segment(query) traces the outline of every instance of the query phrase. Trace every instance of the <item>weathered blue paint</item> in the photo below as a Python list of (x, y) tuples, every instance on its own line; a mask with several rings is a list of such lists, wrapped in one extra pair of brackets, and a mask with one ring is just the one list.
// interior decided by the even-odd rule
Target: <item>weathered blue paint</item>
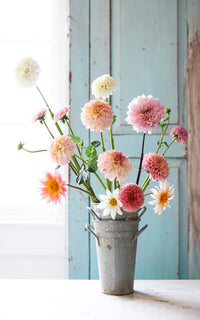
[[(172, 109), (172, 116), (166, 141), (171, 141), (169, 134), (172, 127), (177, 124), (187, 127), (186, 70), (187, 56), (187, 1), (161, 0), (146, 1), (142, 0), (100, 0), (72, 0), (71, 5), (71, 64), (72, 80), (71, 87), (72, 123), (87, 141), (101, 138), (94, 132), (87, 136), (88, 132), (82, 126), (79, 119), (81, 106), (91, 98), (95, 98), (91, 94), (89, 86), (96, 77), (111, 72), (117, 83), (117, 89), (111, 99), (112, 106), (118, 118), (114, 128), (116, 149), (119, 149), (130, 157), (134, 169), (127, 181), (135, 182), (139, 160), (142, 136), (137, 134), (126, 124), (125, 120), (128, 103), (135, 97), (141, 94), (151, 94), (161, 100), (165, 106)], [(175, 186), (175, 197), (171, 204), (172, 209), (168, 209), (160, 216), (155, 214), (151, 205), (142, 219), (141, 226), (147, 223), (149, 227), (140, 238), (138, 242), (136, 269), (136, 278), (147, 279), (188, 278), (188, 229), (187, 194), (187, 164), (185, 146), (176, 144), (166, 154), (171, 170), (169, 182)], [(69, 197), (69, 212), (68, 225), (70, 229), (68, 236), (68, 250), (72, 259), (68, 265), (68, 274), (70, 278), (98, 278), (98, 273), (95, 244), (93, 237), (88, 238), (88, 233), (84, 231), (84, 222), (88, 220), (86, 209), (88, 202), (87, 197), (81, 200), (82, 195), (71, 189)], [(159, 128), (146, 137), (145, 153), (155, 151), (159, 133)], [(109, 142), (108, 135), (105, 136), (106, 145), (109, 149)], [(102, 187), (96, 187), (97, 193), (103, 193)], [(96, 178), (92, 176), (92, 183), (97, 186)], [(145, 178), (144, 172), (141, 177), (141, 183)], [(151, 187), (157, 184), (152, 182)]]

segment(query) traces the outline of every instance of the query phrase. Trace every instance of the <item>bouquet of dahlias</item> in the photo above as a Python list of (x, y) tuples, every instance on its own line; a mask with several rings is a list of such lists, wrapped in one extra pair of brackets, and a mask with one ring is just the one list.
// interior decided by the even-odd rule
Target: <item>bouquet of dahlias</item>
[[(143, 132), (143, 139), (141, 149), (141, 155), (136, 179), (135, 183), (128, 183), (122, 184), (133, 169), (128, 157), (118, 150), (115, 150), (112, 130), (112, 126), (116, 119), (111, 106), (108, 102), (109, 96), (113, 94), (117, 87), (113, 78), (109, 75), (103, 75), (96, 79), (92, 84), (92, 93), (97, 100), (91, 100), (85, 104), (80, 115), (82, 123), (87, 129), (98, 131), (100, 135), (100, 141), (92, 141), (88, 147), (75, 131), (74, 132), (70, 124), (70, 107), (65, 107), (55, 113), (53, 113), (43, 94), (36, 84), (38, 78), (40, 73), (40, 68), (37, 62), (30, 58), (20, 61), (16, 69), (16, 78), (21, 85), (25, 87), (35, 86), (44, 101), (46, 108), (43, 109), (34, 116), (33, 121), (38, 121), (45, 126), (51, 136), (52, 140), (47, 150), (38, 150), (34, 152), (47, 151), (52, 159), (57, 165), (54, 173), (47, 172), (43, 180), (42, 178), (40, 188), (42, 198), (55, 203), (60, 202), (62, 196), (66, 196), (67, 192), (66, 186), (80, 190), (88, 194), (93, 203), (97, 203), (97, 208), (102, 209), (105, 216), (110, 215), (114, 219), (125, 212), (136, 212), (143, 205), (146, 196), (150, 196), (154, 199), (148, 203), (155, 205), (154, 209), (156, 213), (161, 214), (163, 210), (170, 206), (169, 202), (174, 196), (174, 189), (167, 181), (169, 174), (169, 167), (167, 161), (164, 156), (167, 151), (174, 142), (184, 144), (187, 142), (188, 134), (184, 128), (179, 126), (174, 127), (170, 133), (172, 137), (171, 144), (163, 140), (168, 128), (170, 119), (170, 109), (165, 108), (161, 102), (150, 95), (141, 95), (131, 101), (128, 106), (127, 116), (126, 121), (138, 132)], [(158, 142), (156, 151), (148, 154), (144, 154), (144, 150), (145, 136), (146, 132), (151, 133), (153, 129), (158, 126), (161, 128), (161, 136)], [(68, 165), (76, 176), (77, 185), (71, 185), (66, 183), (59, 172), (59, 167)], [(90, 174), (94, 174), (102, 189), (102, 195), (96, 195), (94, 190), (90, 182)], [(58, 136), (54, 137), (46, 122), (47, 112), (48, 112), (58, 131)], [(110, 138), (110, 147), (107, 151), (104, 144), (103, 132), (109, 128)], [(147, 194), (145, 192), (151, 180), (159, 182), (159, 186), (152, 188)], [(147, 173), (147, 177), (141, 186), (139, 185), (141, 172), (142, 168)], [(68, 126), (69, 135), (64, 135), (59, 122)], [(19, 142), (18, 149), (28, 150), (24, 148), (24, 143)], [(104, 182), (99, 172), (103, 173), (105, 177)], [(166, 149), (159, 155), (162, 146)], [(101, 145), (102, 152), (98, 154)]]

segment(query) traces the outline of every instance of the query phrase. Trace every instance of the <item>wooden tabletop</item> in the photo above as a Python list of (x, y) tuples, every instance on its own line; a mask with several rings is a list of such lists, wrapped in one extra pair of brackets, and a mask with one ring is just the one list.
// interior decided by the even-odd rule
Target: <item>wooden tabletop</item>
[(188, 319), (186, 320), (200, 319), (200, 280), (135, 280), (135, 293), (125, 296), (112, 296), (101, 293), (100, 284), (98, 280), (6, 280), (2, 279), (0, 282), (0, 320), (7, 320), (75, 320), (79, 319), (96, 320), (100, 319), (103, 320), (111, 319), (119, 320), (148, 319), (171, 320)]

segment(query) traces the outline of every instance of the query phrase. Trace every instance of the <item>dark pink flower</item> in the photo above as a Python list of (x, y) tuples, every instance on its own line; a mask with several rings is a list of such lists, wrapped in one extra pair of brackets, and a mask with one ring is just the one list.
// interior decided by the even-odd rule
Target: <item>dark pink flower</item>
[(139, 185), (132, 183), (128, 183), (124, 185), (119, 189), (118, 198), (121, 203), (124, 210), (130, 212), (135, 212), (143, 205), (144, 201), (144, 193), (142, 189)]

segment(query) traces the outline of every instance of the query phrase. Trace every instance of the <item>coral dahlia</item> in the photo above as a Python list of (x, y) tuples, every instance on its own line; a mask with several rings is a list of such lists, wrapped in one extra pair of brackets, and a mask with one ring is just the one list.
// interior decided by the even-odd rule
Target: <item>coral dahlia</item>
[(81, 118), (82, 122), (86, 127), (88, 129), (99, 131), (103, 132), (106, 128), (109, 128), (113, 121), (113, 112), (111, 106), (107, 103), (101, 100), (91, 100), (87, 103), (86, 103), (82, 109)]
[(119, 189), (119, 191), (118, 198), (121, 203), (124, 210), (130, 212), (135, 212), (143, 205), (144, 201), (144, 193), (142, 189), (139, 185), (132, 183), (128, 183), (124, 185)]
[(18, 64), (15, 71), (15, 76), (17, 81), (20, 85), (24, 87), (28, 87), (35, 86), (38, 79), (41, 71), (40, 67), (37, 62), (37, 61), (31, 58), (24, 58), (26, 59), (22, 59)]
[(187, 142), (188, 138), (188, 133), (186, 129), (180, 126), (176, 126), (172, 128), (170, 134), (171, 136), (176, 137), (176, 140), (175, 141), (180, 144), (185, 144)]
[(165, 158), (161, 155), (160, 155), (153, 153), (148, 153), (150, 154), (145, 154), (143, 159), (142, 166), (143, 170), (149, 173), (150, 173), (150, 179), (155, 180), (164, 180), (168, 178), (169, 174), (169, 167), (167, 162)]
[(70, 137), (66, 136), (63, 135), (56, 138), (52, 141), (49, 151), (50, 151), (50, 155), (53, 161), (57, 162), (58, 165), (65, 165), (69, 163), (74, 153), (76, 148), (76, 144), (72, 141)]
[(131, 101), (128, 106), (128, 110), (127, 112), (128, 116), (125, 120), (134, 127), (132, 128), (138, 132), (143, 130), (143, 132), (147, 131), (151, 133), (153, 128), (155, 128), (160, 121), (165, 117), (164, 105), (157, 99), (154, 98), (150, 95), (146, 96), (144, 95), (140, 96), (139, 96)]
[(56, 203), (61, 201), (61, 196), (65, 196), (65, 195), (67, 191), (65, 185), (66, 187), (66, 182), (62, 180), (62, 179), (61, 175), (57, 172), (56, 172), (53, 174), (46, 172), (45, 174), (45, 178), (42, 180), (40, 180), (41, 183), (40, 190), (42, 198), (43, 199), (47, 199), (47, 202), (54, 202), (56, 205)]
[(169, 184), (167, 181), (161, 182), (163, 181), (159, 181), (159, 184), (160, 190), (157, 185), (154, 190), (154, 188), (150, 189), (150, 190), (152, 193), (151, 197), (155, 200), (149, 202), (149, 204), (153, 205), (157, 205), (154, 208), (155, 213), (161, 214), (164, 209), (165, 211), (166, 207), (168, 207), (170, 208), (169, 200), (173, 199), (174, 197), (173, 192), (174, 194), (174, 189), (172, 184), (171, 188)]
[(129, 160), (121, 151), (115, 150), (110, 150), (112, 151), (107, 151), (99, 155), (98, 160), (98, 167), (101, 172), (105, 174), (105, 177), (111, 181), (112, 181), (116, 178), (117, 180), (121, 181), (125, 180), (128, 176), (130, 171), (132, 170), (132, 166)]
[(113, 78), (108, 74), (105, 74), (95, 79), (92, 84), (91, 89), (92, 87), (92, 92), (95, 96), (97, 99), (102, 98), (108, 98), (111, 94), (112, 96), (113, 90), (114, 92), (117, 86)]

